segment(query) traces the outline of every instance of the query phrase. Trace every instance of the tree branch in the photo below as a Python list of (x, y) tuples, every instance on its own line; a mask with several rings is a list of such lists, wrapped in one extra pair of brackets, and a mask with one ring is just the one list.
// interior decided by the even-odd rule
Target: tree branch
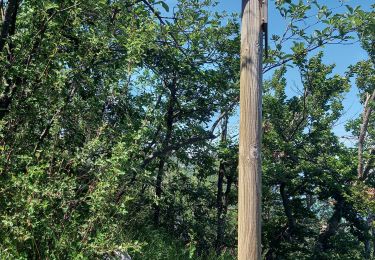
[(375, 89), (372, 94), (367, 94), (367, 97), (364, 105), (364, 109), (362, 117), (362, 124), (361, 124), (359, 136), (358, 141), (358, 170), (357, 168), (358, 174), (358, 178), (362, 180), (364, 176), (363, 171), (364, 166), (363, 159), (363, 152), (366, 134), (367, 132), (369, 120), (372, 112), (372, 108), (371, 103), (374, 102), (375, 98)]
[[(163, 18), (147, 0), (141, 0), (151, 11), (156, 17), (159, 21), (161, 25), (165, 26), (167, 25), (164, 20)], [(168, 33), (174, 42), (176, 47), (182, 52), (184, 56), (188, 56), (185, 51), (180, 45), (178, 42), (178, 41), (174, 35), (170, 32), (168, 32)]]
[(4, 17), (3, 25), (2, 26), (0, 36), (0, 51), (1, 53), (5, 45), (7, 39), (10, 35), (11, 29), (13, 25), (14, 25), (16, 20), (17, 12), (20, 2), (20, 0), (9, 0), (7, 6)]

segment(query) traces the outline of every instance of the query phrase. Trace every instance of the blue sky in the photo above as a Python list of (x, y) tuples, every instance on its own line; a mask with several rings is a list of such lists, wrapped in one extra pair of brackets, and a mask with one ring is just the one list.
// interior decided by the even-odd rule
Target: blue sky
[[(358, 43), (350, 45), (336, 45), (326, 46), (320, 50), (324, 50), (324, 62), (327, 64), (335, 64), (336, 66), (333, 73), (344, 74), (350, 64), (354, 64), (359, 61), (367, 58), (366, 53), (361, 48)], [(344, 101), (345, 113), (335, 128), (335, 132), (339, 137), (348, 135), (345, 130), (345, 122), (350, 119), (359, 115), (361, 111), (361, 107), (358, 100), (357, 90), (354, 86), (346, 96)], [(286, 24), (274, 6), (274, 0), (269, 0), (269, 35), (282, 33), (286, 27)], [(215, 10), (220, 12), (225, 11), (228, 13), (239, 13), (241, 9), (241, 4), (242, 0), (218, 0), (218, 5)], [(374, 2), (371, 0), (345, 0), (344, 4), (354, 7), (360, 5), (364, 10), (369, 10)], [(287, 77), (289, 86), (300, 86), (299, 76), (298, 71), (292, 69), (288, 72)], [(336, 7), (340, 5), (340, 0), (323, 0), (319, 2), (327, 5), (330, 7)], [(176, 2), (176, 0), (165, 0), (172, 7)], [(342, 7), (335, 10), (337, 12), (345, 12), (347, 7)], [(270, 77), (272, 73), (264, 75), (265, 80)], [(289, 87), (289, 94), (293, 96), (293, 90)], [(346, 143), (350, 145), (347, 140), (342, 139)], [(234, 125), (238, 124), (234, 121)]]
[[(328, 64), (334, 64), (336, 65), (334, 73), (340, 74), (344, 74), (348, 67), (350, 65), (367, 58), (367, 55), (357, 42), (357, 44), (347, 45), (331, 45), (320, 49), (324, 51), (324, 62)], [(344, 114), (335, 127), (335, 133), (341, 137), (349, 135), (345, 130), (345, 122), (357, 116), (361, 111), (356, 88), (352, 87), (350, 92), (346, 96), (344, 102)], [(269, 35), (282, 33), (286, 25), (282, 18), (274, 6), (274, 1), (269, 1), (270, 4), (269, 9)], [(218, 6), (218, 10), (224, 10), (228, 12), (239, 12), (241, 7), (241, 0), (221, 0)], [(370, 10), (370, 5), (375, 2), (368, 0), (349, 0), (343, 3), (354, 7), (360, 5), (364, 9)], [(289, 86), (300, 85), (298, 70), (290, 70), (288, 74), (287, 74)], [(321, 1), (322, 3), (327, 4), (331, 7), (335, 7), (340, 5), (339, 1), (333, 0)], [(342, 7), (336, 10), (338, 12), (345, 12), (347, 7)], [(347, 139), (343, 138), (342, 140), (349, 145), (351, 144)], [(263, 75), (265, 79), (269, 78), (272, 74)], [(293, 92), (290, 88), (289, 92)]]

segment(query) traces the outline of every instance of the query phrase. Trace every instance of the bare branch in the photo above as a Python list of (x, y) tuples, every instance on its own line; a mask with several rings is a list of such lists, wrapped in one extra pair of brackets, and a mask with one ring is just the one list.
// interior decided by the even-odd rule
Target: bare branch
[(364, 147), (365, 139), (367, 132), (369, 120), (373, 109), (372, 108), (371, 103), (375, 101), (375, 89), (372, 94), (367, 93), (366, 101), (365, 101), (363, 114), (362, 117), (362, 122), (358, 139), (358, 167), (357, 172), (358, 170), (358, 178), (361, 179), (364, 177), (363, 171), (364, 167), (363, 158), (363, 151)]

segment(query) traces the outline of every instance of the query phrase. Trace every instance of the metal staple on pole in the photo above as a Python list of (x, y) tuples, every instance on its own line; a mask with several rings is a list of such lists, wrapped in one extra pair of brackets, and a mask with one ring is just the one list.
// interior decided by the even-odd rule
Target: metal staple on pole
[(263, 0), (262, 3), (262, 29), (264, 36), (264, 41), (265, 58), (268, 58), (268, 0)]

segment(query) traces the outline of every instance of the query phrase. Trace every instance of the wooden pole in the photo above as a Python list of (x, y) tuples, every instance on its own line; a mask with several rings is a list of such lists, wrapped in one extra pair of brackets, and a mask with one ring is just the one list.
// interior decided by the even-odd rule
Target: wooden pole
[(262, 109), (262, 42), (263, 38), (262, 25), (262, 5), (261, 0), (242, 0), (242, 18), (241, 41), (241, 69), (240, 92), (240, 124), (239, 147), (239, 177), (238, 236), (238, 260), (261, 260), (261, 150), (261, 131)]

